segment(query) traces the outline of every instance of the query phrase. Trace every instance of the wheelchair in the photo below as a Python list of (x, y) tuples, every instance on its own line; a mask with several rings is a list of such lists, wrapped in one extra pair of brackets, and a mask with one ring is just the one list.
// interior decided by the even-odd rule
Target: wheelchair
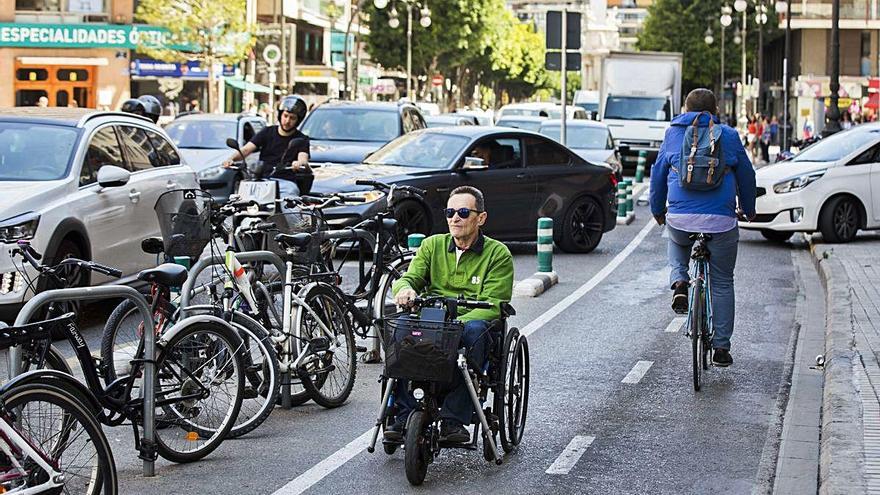
[[(522, 437), (527, 415), (529, 388), (529, 352), (527, 339), (515, 328), (508, 328), (507, 319), (516, 313), (508, 303), (501, 302), (501, 318), (491, 323), (488, 329), (488, 360), (481, 366), (475, 366), (464, 349), (458, 347), (464, 325), (456, 317), (458, 308), (491, 309), (491, 303), (433, 296), (425, 298), (416, 298), (410, 312), (398, 313), (379, 320), (385, 353), (385, 369), (379, 380), (381, 384), (381, 405), (367, 452), (374, 453), (379, 433), (392, 425), (397, 415), (394, 394), (396, 380), (407, 380), (416, 404), (406, 421), (402, 443), (382, 439), (384, 453), (391, 455), (400, 447), (404, 448), (406, 477), (413, 486), (423, 484), (428, 467), (444, 448), (477, 449), (480, 440), (485, 461), (502, 464), (501, 448), (507, 454), (515, 451)], [(473, 433), (469, 443), (449, 443), (440, 440), (440, 406), (454, 373), (461, 373), (476, 412), (472, 416)]]

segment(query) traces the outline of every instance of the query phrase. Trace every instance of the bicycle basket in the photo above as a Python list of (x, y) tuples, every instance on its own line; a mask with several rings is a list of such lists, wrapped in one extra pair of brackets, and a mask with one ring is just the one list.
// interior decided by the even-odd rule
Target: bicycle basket
[[(297, 209), (273, 215), (266, 220), (275, 224), (278, 233), (288, 234), (308, 233), (313, 234), (326, 229), (319, 215), (311, 211)], [(313, 242), (290, 255), (284, 246), (274, 240), (274, 234), (269, 234), (267, 241), (267, 246), (269, 250), (285, 259), (289, 259), (293, 262), (299, 264), (309, 264), (321, 260), (322, 250), (328, 244)]]
[(182, 189), (165, 192), (158, 199), (154, 208), (158, 217), (164, 251), (167, 256), (176, 256), (199, 257), (212, 237), (212, 233), (210, 217), (213, 200), (210, 194), (201, 190), (193, 189)]
[(463, 327), (460, 323), (422, 321), (415, 317), (406, 315), (395, 319), (384, 319), (383, 333), (385, 353), (385, 375), (390, 378), (447, 383), (451, 382), (456, 372), (458, 353)]

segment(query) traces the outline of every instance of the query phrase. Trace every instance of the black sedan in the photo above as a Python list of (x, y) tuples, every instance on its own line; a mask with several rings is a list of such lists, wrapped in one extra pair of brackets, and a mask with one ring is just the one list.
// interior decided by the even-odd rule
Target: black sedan
[(604, 232), (612, 230), (616, 224), (615, 198), (616, 178), (608, 165), (590, 163), (547, 137), (528, 131), (471, 126), (459, 126), (416, 131), (397, 138), (375, 152), (360, 165), (325, 165), (315, 170), (314, 192), (342, 192), (365, 197), (366, 203), (330, 209), (326, 213), (330, 225), (336, 227), (349, 226), (374, 213), (384, 202), (381, 194), (356, 185), (357, 179), (371, 179), (394, 184), (415, 186), (427, 190), (426, 198), (410, 198), (398, 203), (395, 212), (404, 233), (439, 233), (448, 231), (443, 213), (449, 193), (456, 186), (471, 185), (483, 191), (489, 216), (484, 230), (488, 236), (507, 241), (535, 241), (538, 217), (554, 218), (554, 242), (566, 252), (590, 252), (597, 246)]

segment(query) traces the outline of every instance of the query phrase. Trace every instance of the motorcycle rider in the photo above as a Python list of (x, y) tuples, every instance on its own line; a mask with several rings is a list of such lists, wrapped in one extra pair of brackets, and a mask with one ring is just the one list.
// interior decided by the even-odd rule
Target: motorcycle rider
[(162, 105), (156, 97), (149, 95), (143, 95), (136, 99), (131, 99), (127, 100), (122, 104), (121, 111), (147, 117), (155, 123), (157, 123), (162, 111)]
[(231, 167), (234, 161), (242, 160), (255, 151), (260, 151), (260, 160), (274, 168), (270, 178), (278, 183), (281, 197), (300, 196), (300, 190), (306, 188), (300, 186), (311, 171), (308, 163), (309, 157), (309, 138), (297, 128), (306, 116), (307, 104), (301, 96), (291, 95), (282, 99), (277, 108), (277, 125), (267, 126), (254, 136), (241, 150), (241, 154), (236, 151), (228, 160), (223, 163), (223, 167)]

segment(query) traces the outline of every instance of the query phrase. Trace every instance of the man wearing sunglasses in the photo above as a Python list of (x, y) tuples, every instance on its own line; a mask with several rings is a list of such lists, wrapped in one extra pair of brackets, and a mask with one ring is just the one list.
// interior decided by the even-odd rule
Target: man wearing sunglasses
[[(419, 293), (484, 301), (494, 304), (492, 309), (461, 310), (457, 318), (464, 323), (462, 342), (472, 362), (480, 366), (488, 360), (487, 331), (492, 321), (500, 318), (500, 303), (510, 301), (513, 287), (513, 261), (511, 253), (505, 245), (482, 234), (479, 228), (485, 224), (487, 217), (483, 195), (477, 188), (462, 185), (451, 192), (444, 212), (450, 233), (434, 235), (424, 240), (408, 270), (392, 287), (396, 303), (406, 307)], [(469, 425), (474, 411), (467, 387), (460, 375), (456, 373), (452, 387), (441, 406), (441, 439), (448, 442), (467, 443), (471, 438), (464, 425)], [(385, 431), (385, 438), (394, 441), (401, 441), (406, 420), (415, 403), (406, 383), (400, 380), (395, 393), (396, 403), (399, 412), (394, 423)]]

